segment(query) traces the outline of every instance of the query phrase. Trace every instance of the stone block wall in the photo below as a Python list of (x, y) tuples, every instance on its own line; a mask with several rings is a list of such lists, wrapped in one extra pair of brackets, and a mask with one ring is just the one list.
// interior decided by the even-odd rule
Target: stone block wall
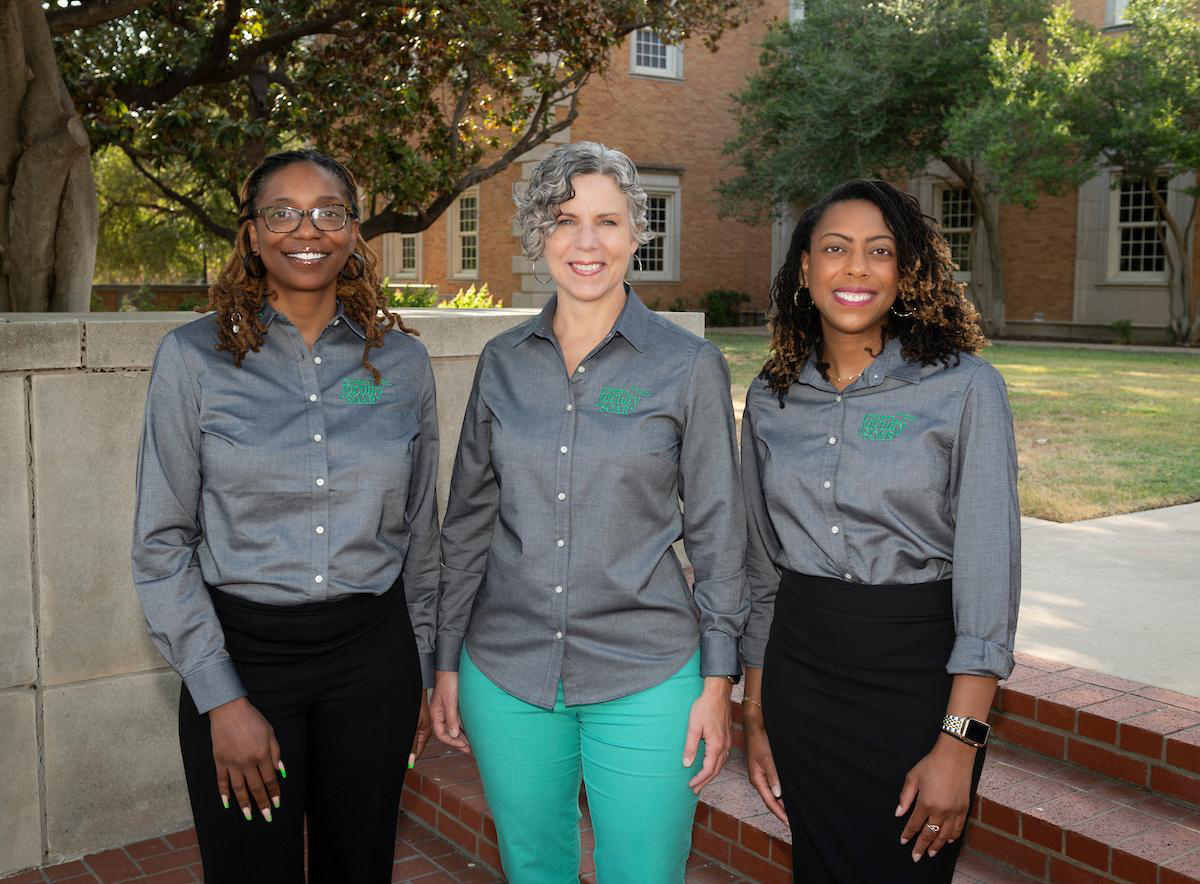
[[(194, 314), (0, 314), (0, 875), (183, 829), (191, 823), (179, 757), (175, 719), (180, 682), (150, 643), (131, 580), (129, 560), (136, 456), (150, 366), (161, 336)], [(428, 310), (404, 311), (431, 355), (437, 382), (441, 440), (439, 496), (443, 513), (454, 454), (478, 355), (488, 339), (535, 314), (532, 310), (452, 311)], [(668, 318), (702, 335), (703, 315), (674, 313)]]

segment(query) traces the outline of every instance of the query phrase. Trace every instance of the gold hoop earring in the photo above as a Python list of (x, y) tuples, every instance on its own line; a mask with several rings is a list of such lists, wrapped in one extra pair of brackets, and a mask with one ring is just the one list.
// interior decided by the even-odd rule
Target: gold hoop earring
[[(914, 315), (913, 311), (909, 310), (909, 312), (900, 312), (895, 309), (895, 305), (894, 303), (891, 312), (898, 317), (909, 318)], [(896, 300), (899, 302), (899, 299)]]

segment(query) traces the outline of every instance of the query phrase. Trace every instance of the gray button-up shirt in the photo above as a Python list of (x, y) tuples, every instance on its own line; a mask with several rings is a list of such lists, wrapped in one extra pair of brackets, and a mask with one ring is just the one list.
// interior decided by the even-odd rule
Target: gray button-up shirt
[(811, 359), (787, 393), (785, 409), (760, 377), (749, 388), (742, 426), (742, 471), (749, 519), (748, 570), (753, 609), (741, 646), (744, 664), (761, 668), (781, 569), (847, 581), (847, 592), (856, 591), (853, 584), (912, 584), (952, 578), (956, 641), (946, 669), (949, 673), (1006, 676), (1011, 672), (1020, 590), (1020, 531), (1015, 440), (1005, 385), (998, 371), (979, 357), (963, 353), (959, 364), (923, 366), (903, 359), (898, 339), (890, 340), (878, 358), (842, 394), (820, 376)]
[(378, 386), (362, 365), (364, 334), (340, 309), (309, 352), (297, 328), (267, 305), (262, 315), (270, 330), (259, 352), (250, 352), (238, 369), (227, 352), (216, 352), (215, 316), (207, 316), (169, 332), (160, 344), (151, 375), (139, 461), (133, 548), (133, 577), (155, 645), (183, 678), (201, 713), (247, 694), (227, 653), (207, 586), (256, 602), (282, 606), (335, 600), (355, 593), (382, 594), (403, 574), (408, 607), (427, 684), (431, 683), (438, 571), (436, 485), (438, 440), (433, 373), (425, 348), (406, 333), (388, 332), (385, 345), (369, 356), (383, 378)]
[[(737, 673), (737, 644), (749, 607), (744, 591), (745, 535), (728, 371), (721, 353), (710, 343), (653, 314), (631, 291), (615, 326), (569, 377), (552, 326), (556, 303), (553, 298), (539, 316), (491, 340), (482, 352), (465, 416), (444, 525), (436, 663), (439, 670), (457, 671), (464, 637), (473, 662), (502, 689), (541, 708), (552, 708), (560, 680), (568, 705), (601, 702), (651, 687), (676, 672), (699, 648), (703, 676)], [(691, 593), (671, 544), (681, 536), (696, 574)]]

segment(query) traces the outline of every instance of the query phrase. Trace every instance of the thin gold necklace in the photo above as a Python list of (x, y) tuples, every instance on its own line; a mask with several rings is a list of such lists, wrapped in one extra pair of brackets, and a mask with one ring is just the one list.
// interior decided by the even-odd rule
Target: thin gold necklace
[(865, 369), (850, 376), (843, 377), (830, 374), (829, 377), (838, 382), (849, 382), (859, 377)]

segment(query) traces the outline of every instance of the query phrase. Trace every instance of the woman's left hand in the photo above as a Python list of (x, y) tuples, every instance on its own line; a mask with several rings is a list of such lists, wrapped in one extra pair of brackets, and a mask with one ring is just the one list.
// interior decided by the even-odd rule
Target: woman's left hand
[(413, 769), (415, 762), (419, 759), (432, 732), (431, 720), (427, 694), (427, 690), (421, 689), (421, 696), (418, 723), (408, 763), (408, 769)]
[(703, 691), (691, 706), (683, 758), (683, 767), (691, 767), (699, 750), (699, 743), (702, 738), (705, 743), (705, 756), (702, 768), (688, 783), (695, 795), (720, 772), (728, 756), (731, 745), (731, 711), (730, 696), (732, 685), (726, 677), (706, 677)]
[[(970, 800), (970, 790), (976, 751), (973, 747), (945, 735), (939, 735), (933, 749), (907, 773), (895, 815), (901, 817), (916, 800), (916, 805), (901, 835), (900, 842), (905, 845), (916, 835), (912, 856), (915, 863), (927, 854), (932, 858), (943, 846), (959, 838), (964, 827)], [(930, 825), (937, 826), (937, 831), (931, 830)]]

